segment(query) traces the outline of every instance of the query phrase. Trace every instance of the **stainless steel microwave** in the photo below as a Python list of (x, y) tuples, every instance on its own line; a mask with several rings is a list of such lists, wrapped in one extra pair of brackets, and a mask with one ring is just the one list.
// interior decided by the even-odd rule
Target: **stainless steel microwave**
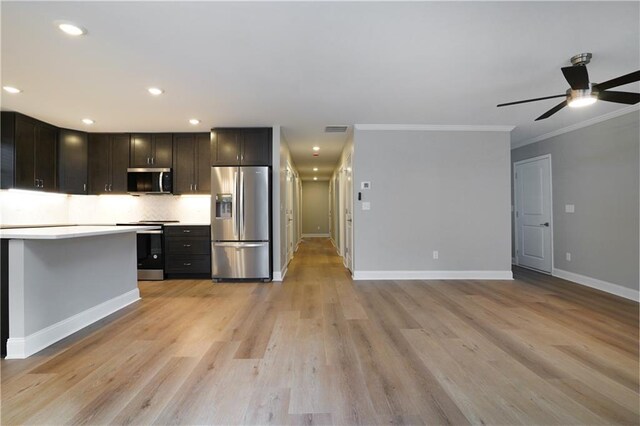
[(127, 192), (131, 194), (172, 194), (172, 172), (170, 168), (127, 168)]

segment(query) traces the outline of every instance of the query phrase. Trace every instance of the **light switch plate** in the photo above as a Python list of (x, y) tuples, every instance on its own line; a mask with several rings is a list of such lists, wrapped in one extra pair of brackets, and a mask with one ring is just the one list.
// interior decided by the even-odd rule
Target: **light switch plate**
[(361, 182), (361, 188), (362, 190), (366, 190), (371, 188), (371, 182), (369, 181), (365, 181)]
[(565, 212), (568, 213), (574, 213), (575, 211), (575, 205), (571, 204), (566, 204), (565, 207)]
[(566, 261), (571, 261), (571, 254), (570, 252), (566, 252)]
[(362, 202), (362, 210), (370, 210), (371, 206), (370, 207), (370, 202)]

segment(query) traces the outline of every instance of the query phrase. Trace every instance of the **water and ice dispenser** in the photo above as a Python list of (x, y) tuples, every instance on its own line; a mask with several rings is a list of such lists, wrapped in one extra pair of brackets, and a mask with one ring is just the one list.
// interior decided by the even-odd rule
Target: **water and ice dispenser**
[(232, 219), (233, 203), (233, 198), (232, 194), (216, 194), (216, 198), (215, 219)]

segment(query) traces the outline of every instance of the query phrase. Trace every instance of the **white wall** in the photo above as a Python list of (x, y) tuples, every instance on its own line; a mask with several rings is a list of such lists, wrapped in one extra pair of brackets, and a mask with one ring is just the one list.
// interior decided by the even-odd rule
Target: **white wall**
[[(508, 132), (488, 131), (376, 130), (364, 130), (357, 125), (354, 136), (354, 206), (355, 250), (354, 279), (447, 278), (511, 278), (510, 229), (510, 137)], [(361, 181), (371, 181), (371, 189), (362, 191), (363, 201), (370, 202), (371, 210), (362, 211), (362, 201), (357, 201)], [(433, 250), (439, 251), (439, 259), (433, 260)]]
[(302, 231), (303, 235), (329, 235), (329, 182), (325, 181), (302, 181)]
[(5, 225), (72, 224), (110, 224), (143, 220), (178, 220), (185, 223), (198, 224), (210, 224), (210, 196), (164, 196), (145, 195), (137, 197), (128, 195), (72, 196), (61, 194), (47, 194), (29, 191), (0, 191), (0, 224)]
[[(554, 275), (637, 300), (640, 280), (639, 265), (640, 252), (639, 247), (639, 211), (640, 115), (636, 111), (512, 150), (512, 162), (547, 154), (551, 154), (553, 197), (553, 213)], [(566, 204), (574, 205), (575, 213), (565, 213)], [(566, 261), (566, 253), (571, 253), (571, 261)]]

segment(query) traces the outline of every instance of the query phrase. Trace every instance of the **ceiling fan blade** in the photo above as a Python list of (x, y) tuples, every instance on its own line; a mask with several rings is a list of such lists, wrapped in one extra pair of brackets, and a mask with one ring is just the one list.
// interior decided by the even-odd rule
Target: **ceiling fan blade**
[(619, 103), (628, 104), (632, 105), (640, 102), (640, 94), (638, 93), (625, 92), (613, 91), (605, 91), (598, 94), (598, 99), (605, 101)]
[(567, 106), (567, 101), (565, 100), (548, 111), (546, 112), (535, 120), (536, 121), (548, 118), (549, 117), (557, 112), (561, 109)]
[(586, 66), (579, 65), (577, 66), (573, 66), (565, 67), (561, 68), (565, 78), (573, 90), (584, 90), (589, 89), (589, 78)]
[(497, 105), (497, 107), (500, 107), (513, 105), (531, 102), (549, 99), (561, 97), (565, 97), (567, 95), (563, 94), (560, 94), (562, 95), (554, 95), (545, 97), (537, 98), (530, 99), (512, 102), (500, 104)]
[(630, 83), (635, 82), (640, 80), (640, 70), (639, 70), (601, 83), (594, 85), (598, 90), (602, 91)]

